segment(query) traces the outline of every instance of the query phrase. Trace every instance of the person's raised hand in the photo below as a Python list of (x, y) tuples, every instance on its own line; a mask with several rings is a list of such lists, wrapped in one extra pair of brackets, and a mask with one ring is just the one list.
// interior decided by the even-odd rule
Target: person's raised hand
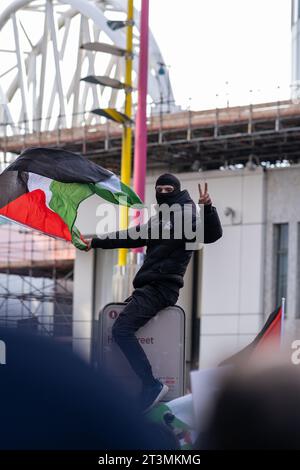
[(204, 191), (202, 188), (200, 183), (198, 184), (199, 194), (199, 204), (208, 205), (212, 204), (212, 202), (210, 196), (208, 192), (208, 185), (206, 181), (204, 185)]

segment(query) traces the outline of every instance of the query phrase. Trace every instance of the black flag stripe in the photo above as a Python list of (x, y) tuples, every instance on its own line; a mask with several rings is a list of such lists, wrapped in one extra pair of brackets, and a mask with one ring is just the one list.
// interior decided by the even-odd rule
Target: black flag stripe
[(51, 148), (37, 148), (28, 148), (10, 165), (6, 169), (3, 174), (13, 171), (30, 172), (61, 182), (68, 183), (95, 183), (103, 181), (112, 176), (113, 173), (92, 162), (81, 155), (61, 149)]
[(0, 209), (4, 207), (14, 200), (21, 196), (27, 192), (28, 192), (27, 183), (27, 173), (20, 173), (16, 171), (11, 171), (6, 173), (2, 173), (0, 176)]

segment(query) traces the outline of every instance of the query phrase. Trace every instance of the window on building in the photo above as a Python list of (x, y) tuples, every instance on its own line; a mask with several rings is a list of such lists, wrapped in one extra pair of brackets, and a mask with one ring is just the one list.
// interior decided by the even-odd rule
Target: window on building
[(288, 224), (275, 224), (275, 249), (276, 283), (275, 300), (276, 306), (280, 305), (282, 297), (287, 298), (287, 290), (288, 268)]

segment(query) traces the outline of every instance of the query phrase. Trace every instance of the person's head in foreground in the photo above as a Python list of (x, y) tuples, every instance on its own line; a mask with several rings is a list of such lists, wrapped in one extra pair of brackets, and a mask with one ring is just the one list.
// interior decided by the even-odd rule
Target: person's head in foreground
[(96, 450), (127, 449), (176, 449), (177, 443), (171, 433), (165, 428), (148, 423), (135, 407), (133, 401), (126, 394), (120, 385), (115, 383), (102, 371), (95, 372), (70, 352), (50, 341), (31, 335), (26, 335), (10, 330), (0, 328), (0, 339), (6, 347), (6, 365), (0, 365), (1, 406), (0, 411), (0, 449), (23, 449), (40, 450), (44, 449), (63, 450), (75, 450), (92, 449)]
[(224, 383), (217, 398), (212, 416), (206, 434), (199, 439), (196, 447), (203, 449), (229, 449), (233, 450), (246, 449), (300, 449), (300, 370), (295, 366), (285, 366), (281, 365), (246, 373), (235, 373)]

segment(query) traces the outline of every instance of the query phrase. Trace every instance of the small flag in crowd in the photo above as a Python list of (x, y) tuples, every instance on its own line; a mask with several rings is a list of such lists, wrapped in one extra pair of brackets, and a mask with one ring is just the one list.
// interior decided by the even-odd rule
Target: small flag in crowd
[(252, 342), (243, 349), (237, 353), (222, 362), (219, 366), (230, 365), (236, 365), (250, 358), (254, 352), (260, 352), (265, 348), (271, 345), (279, 348), (281, 343), (282, 333), (282, 326), (284, 318), (282, 305), (273, 311), (268, 318), (266, 322), (261, 330)]
[[(147, 414), (147, 420), (166, 426), (174, 435), (178, 441), (181, 450), (190, 450), (193, 448), (193, 444), (195, 440), (195, 434), (190, 424), (185, 421), (186, 412), (185, 409), (187, 407), (186, 403), (188, 403), (188, 413), (192, 415), (192, 406), (189, 406), (189, 403), (192, 403), (191, 394), (166, 403), (160, 403), (150, 410)], [(175, 406), (176, 410), (173, 409), (172, 402), (182, 401), (183, 417), (181, 417), (180, 408), (180, 404)]]

